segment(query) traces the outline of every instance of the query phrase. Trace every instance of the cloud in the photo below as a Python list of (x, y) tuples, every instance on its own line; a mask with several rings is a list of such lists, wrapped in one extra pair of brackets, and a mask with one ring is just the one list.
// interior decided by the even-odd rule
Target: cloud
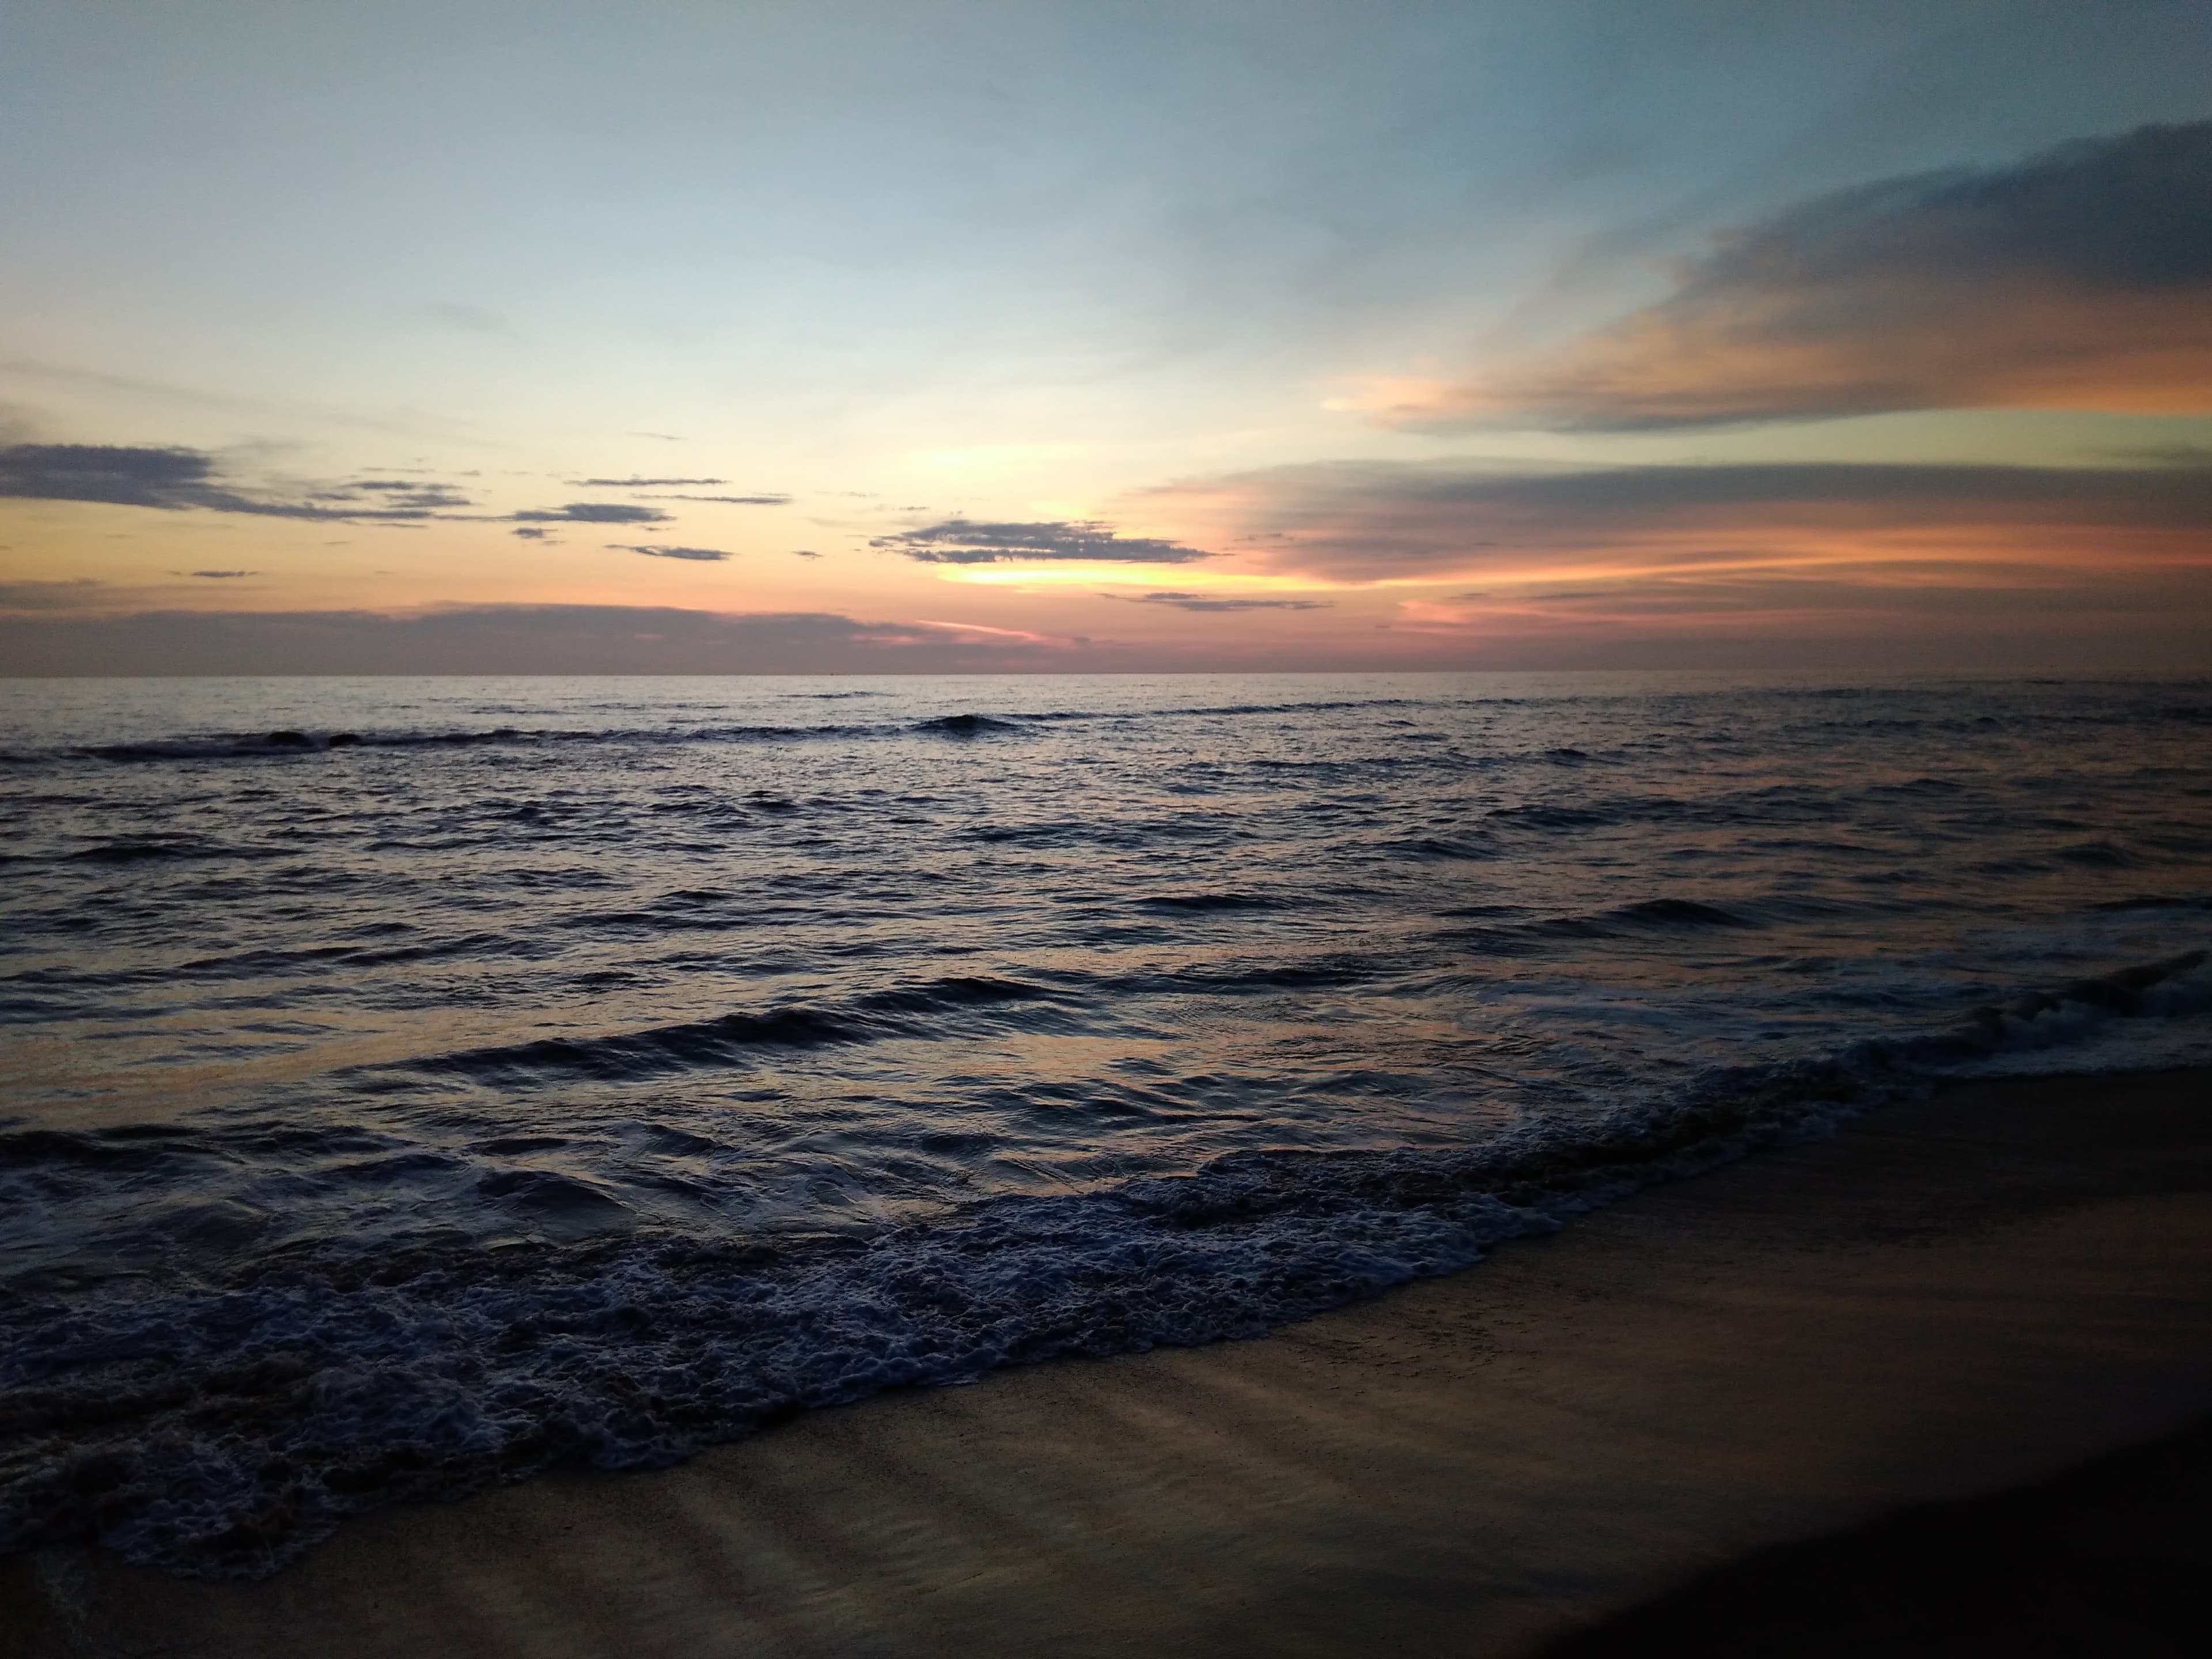
[(557, 545), (558, 540), (549, 530), (536, 526), (521, 526), (509, 532), (514, 537), (532, 540), (550, 542)]
[(1778, 570), (1822, 564), (1875, 565), (1930, 556), (1964, 562), (1998, 555), (2092, 573), (2147, 560), (2201, 568), (2212, 565), (2212, 467), (1953, 467), (1949, 465), (1736, 465), (1733, 467), (1614, 467), (1571, 471), (1503, 471), (1463, 462), (1323, 462), (1185, 483), (1146, 495), (1146, 514), (1198, 522), (1261, 568), (1346, 581), (1416, 581), (1504, 573), (1516, 581), (1615, 580), (1624, 572), (1692, 564)]
[(225, 494), (214, 481), (211, 459), (189, 449), (81, 445), (20, 444), (0, 452), (0, 496), (96, 502), (166, 509), (216, 505), (231, 511)]
[(1209, 553), (1163, 539), (1121, 538), (1111, 527), (1097, 521), (1022, 523), (979, 523), (958, 518), (922, 528), (871, 539), (870, 547), (896, 551), (921, 562), (960, 565), (1053, 561), (1136, 563), (1185, 563), (1212, 557)]
[(1161, 605), (1189, 611), (1224, 613), (1266, 610), (1297, 611), (1331, 608), (1333, 601), (1250, 599), (1209, 596), (1164, 590), (1137, 596), (1103, 594), (1100, 597), (1125, 599), (1130, 602)]
[(1952, 170), (1893, 178), (1814, 199), (1719, 237), (1706, 255), (1686, 264), (1668, 297), (1551, 354), (1458, 384), (1398, 388), (1366, 402), (1389, 423), (1442, 430), (1518, 422), (1565, 428), (1624, 429), (1836, 416), (1912, 409), (2000, 407), (2164, 412), (2212, 410), (2212, 120), (2078, 142), (2005, 168)]
[(644, 488), (722, 485), (728, 481), (719, 477), (634, 477), (626, 478), (601, 477), (586, 478), (568, 481), (577, 488)]
[(365, 491), (375, 498), (374, 503), (362, 509), (368, 514), (407, 513), (411, 516), (427, 516), (441, 510), (468, 507), (473, 504), (471, 499), (443, 485), (416, 481), (370, 480), (350, 483), (316, 493), (317, 501), (354, 501)]
[(650, 497), (653, 499), (675, 500), (698, 502), (753, 506), (780, 506), (790, 504), (791, 496), (781, 494), (767, 494), (744, 495), (708, 495), (687, 494), (673, 494)]
[(723, 562), (735, 556), (726, 551), (692, 547), (660, 547), (644, 545), (606, 544), (610, 550), (626, 550), (652, 557), (697, 562)]
[(261, 574), (256, 571), (240, 569), (201, 569), (186, 572), (176, 573), (196, 578), (216, 580), (234, 579), (252, 577)]
[(540, 523), (645, 524), (666, 522), (671, 516), (661, 510), (624, 504), (575, 502), (556, 508), (521, 511), (507, 515), (510, 522)]
[(792, 556), (811, 560), (818, 559), (823, 556), (818, 551), (809, 550), (792, 550)]
[[(285, 501), (246, 493), (219, 477), (212, 456), (191, 448), (74, 444), (21, 444), (0, 450), (0, 497), (90, 502), (171, 511), (193, 509), (311, 520), (419, 520), (467, 501), (434, 485), (374, 482), (324, 491), (319, 500), (339, 505)], [(355, 492), (365, 489), (374, 492), (406, 491), (411, 494), (354, 503)]]

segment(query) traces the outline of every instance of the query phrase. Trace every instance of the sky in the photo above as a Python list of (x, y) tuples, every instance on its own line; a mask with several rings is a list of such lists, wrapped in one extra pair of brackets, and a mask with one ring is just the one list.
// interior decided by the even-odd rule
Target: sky
[(1685, 666), (1927, 672), (2212, 668), (2212, 6), (2201, 0), (1867, 0), (1824, 8), (1751, 0), (1173, 0), (578, 3), (497, 0), (0, 0), (0, 672), (838, 672)]

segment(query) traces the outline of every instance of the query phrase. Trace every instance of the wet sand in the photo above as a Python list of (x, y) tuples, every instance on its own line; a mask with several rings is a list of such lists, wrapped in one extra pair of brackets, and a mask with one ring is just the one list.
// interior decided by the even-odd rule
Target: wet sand
[(1615, 1659), (1676, 1652), (1725, 1659), (1912, 1653), (1916, 1656), (2132, 1656), (2197, 1659), (2212, 1651), (2212, 1416), (2179, 1432), (2099, 1457), (2047, 1480), (1964, 1499), (1911, 1506), (1835, 1534), (1769, 1547), (1696, 1577), (1660, 1595), (1545, 1645), (1539, 1659)]
[[(1829, 1140), (1644, 1193), (1474, 1268), (1249, 1342), (1007, 1372), (967, 1389), (910, 1394), (804, 1418), (670, 1472), (546, 1478), (461, 1504), (386, 1511), (351, 1523), (302, 1563), (260, 1585), (183, 1583), (88, 1552), (0, 1562), (0, 1655), (1528, 1654), (1655, 1651), (1654, 1624), (1721, 1634), (1719, 1608), (1775, 1607), (1925, 1571), (1932, 1540), (1996, 1537), (1982, 1553), (1999, 1577), (2027, 1547), (2051, 1583), (2064, 1563), (2141, 1592), (2161, 1571), (2204, 1576), (2205, 1437), (2189, 1426), (2212, 1411), (2212, 1073), (1972, 1085), (1866, 1118)], [(1717, 1651), (1866, 1651), (1753, 1630)], [(1886, 1514), (2045, 1482), (1940, 1513)], [(2111, 1459), (2116, 1449), (2169, 1437), (2160, 1450)]]

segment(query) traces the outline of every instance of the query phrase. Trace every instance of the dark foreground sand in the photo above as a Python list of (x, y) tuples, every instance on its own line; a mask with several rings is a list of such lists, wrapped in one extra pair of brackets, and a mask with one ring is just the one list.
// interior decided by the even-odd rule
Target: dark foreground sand
[[(1835, 1139), (1646, 1193), (1472, 1270), (1243, 1344), (1012, 1371), (969, 1389), (914, 1394), (812, 1416), (662, 1474), (548, 1478), (465, 1503), (374, 1515), (266, 1584), (185, 1584), (77, 1553), (0, 1563), (0, 1655), (536, 1655), (1279, 1654), (1626, 1654), (1703, 1649), (1712, 1653), (2198, 1652), (2212, 1564), (2212, 1435), (2191, 1425), (2212, 1409), (2212, 1073), (1972, 1086), (1873, 1115)], [(2033, 1488), (1960, 1504), (2161, 1436), (2165, 1443)]]

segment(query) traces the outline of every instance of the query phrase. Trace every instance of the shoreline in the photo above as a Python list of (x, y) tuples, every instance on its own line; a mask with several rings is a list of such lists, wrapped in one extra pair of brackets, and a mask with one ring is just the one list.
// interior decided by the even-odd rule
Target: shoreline
[(1487, 1262), (1240, 1342), (1003, 1370), (969, 1388), (908, 1392), (811, 1414), (657, 1474), (554, 1474), (456, 1504), (388, 1510), (352, 1521), (298, 1565), (258, 1585), (179, 1582), (87, 1550), (0, 1560), (0, 1656), (418, 1653), (425, 1655), (1107, 1653), (1526, 1653), (1759, 1550), (1858, 1525), (1902, 1504), (1958, 1502), (2181, 1429), (2212, 1403), (2212, 1071), (1992, 1079), (1875, 1110), (1826, 1139), (1654, 1187), (1575, 1220), (1561, 1234), (1497, 1246)]

